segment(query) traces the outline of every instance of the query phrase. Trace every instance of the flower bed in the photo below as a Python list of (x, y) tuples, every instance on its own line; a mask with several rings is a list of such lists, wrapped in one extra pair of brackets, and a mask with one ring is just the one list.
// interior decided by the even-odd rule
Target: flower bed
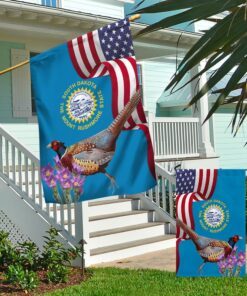
[(7, 293), (17, 293), (17, 295), (25, 294), (33, 290), (38, 291), (47, 291), (57, 289), (68, 285), (80, 283), (83, 279), (81, 270), (70, 267), (72, 261), (82, 254), (79, 248), (65, 248), (62, 243), (58, 241), (58, 232), (54, 227), (47, 231), (47, 236), (44, 236), (44, 243), (42, 253), (32, 241), (25, 241), (14, 246), (9, 239), (9, 234), (3, 231), (0, 231), (0, 291)]

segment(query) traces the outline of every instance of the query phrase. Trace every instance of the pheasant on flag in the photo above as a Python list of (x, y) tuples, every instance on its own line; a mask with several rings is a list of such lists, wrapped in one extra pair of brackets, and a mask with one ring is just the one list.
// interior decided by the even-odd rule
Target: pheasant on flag
[(47, 203), (70, 203), (114, 195), (134, 194), (146, 191), (156, 185), (152, 145), (141, 101), (141, 93), (139, 89), (137, 69), (130, 29), (129, 20), (126, 18), (75, 38), (61, 45), (40, 54), (30, 60), (31, 67), (32, 83), (35, 95), (40, 136), (40, 155), (42, 180), (45, 198)]
[(245, 170), (190, 169), (177, 170), (176, 175), (176, 186), (177, 190), (176, 201), (177, 233), (176, 257), (177, 273), (178, 276), (235, 276), (245, 274), (245, 177)]

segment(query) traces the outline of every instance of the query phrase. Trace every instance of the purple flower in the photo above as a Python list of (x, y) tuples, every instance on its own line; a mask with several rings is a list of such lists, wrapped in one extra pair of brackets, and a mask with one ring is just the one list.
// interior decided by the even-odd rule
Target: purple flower
[(52, 188), (56, 187), (57, 183), (56, 185), (56, 178), (53, 176), (50, 177), (50, 178), (46, 180), (46, 184), (51, 188)]
[(231, 255), (227, 257), (226, 260), (227, 268), (231, 269), (236, 265), (237, 261), (237, 259), (235, 255)]
[(85, 177), (78, 176), (74, 176), (71, 181), (73, 186), (73, 187), (78, 188), (80, 188), (83, 184), (85, 181)]
[(221, 260), (223, 261), (219, 261), (217, 264), (220, 269), (225, 269), (226, 268), (226, 264), (225, 260)]
[(57, 175), (56, 178), (61, 182), (68, 180), (69, 180), (73, 177), (72, 176), (70, 172), (67, 168), (62, 168), (62, 169), (57, 171)]
[(217, 264), (219, 268), (219, 272), (222, 274), (224, 274), (226, 270), (227, 267), (226, 260), (222, 260), (217, 263)]
[(239, 252), (238, 255), (237, 261), (237, 265), (241, 267), (244, 266), (246, 261), (245, 254), (244, 252)]
[(72, 185), (70, 180), (68, 179), (69, 180), (64, 180), (60, 181), (60, 183), (63, 189), (67, 189), (71, 188), (71, 184)]
[(49, 164), (46, 166), (41, 168), (41, 173), (42, 179), (44, 179), (46, 181), (51, 178), (52, 175), (53, 177), (54, 171), (51, 165)]

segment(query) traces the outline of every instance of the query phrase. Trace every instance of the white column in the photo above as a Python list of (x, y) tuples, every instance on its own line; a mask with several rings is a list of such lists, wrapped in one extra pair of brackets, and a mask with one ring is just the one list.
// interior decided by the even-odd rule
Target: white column
[[(83, 239), (84, 239), (86, 243), (84, 246), (84, 250), (85, 254), (84, 255), (85, 265), (88, 266), (90, 262), (89, 263), (90, 257), (89, 236), (89, 227), (88, 206), (88, 201), (83, 201), (85, 202), (75, 203), (75, 237), (77, 244), (78, 247), (79, 245), (79, 241)], [(81, 265), (81, 260), (77, 260), (76, 265), (82, 266)]]
[[(200, 130), (199, 139), (200, 139), (199, 150), (200, 157), (204, 158), (211, 157), (216, 157), (216, 154), (212, 145), (210, 138), (210, 129), (209, 120), (208, 120), (204, 123), (203, 123), (207, 115), (208, 115), (209, 109), (208, 95), (206, 93), (199, 101), (194, 111), (199, 118), (200, 128), (201, 126)], [(207, 82), (206, 72), (201, 77), (197, 87), (196, 89), (196, 84), (195, 80), (192, 84), (192, 95), (194, 95), (199, 87), (200, 90), (203, 85)], [(192, 75), (195, 75), (200, 69), (204, 68), (205, 64), (205, 62), (201, 62), (200, 66), (197, 68), (192, 70)]]

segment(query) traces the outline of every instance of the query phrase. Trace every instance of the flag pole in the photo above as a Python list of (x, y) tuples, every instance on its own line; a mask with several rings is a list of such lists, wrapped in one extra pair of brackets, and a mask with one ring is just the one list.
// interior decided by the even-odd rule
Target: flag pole
[[(22, 62), (11, 67), (5, 69), (1, 71), (0, 72), (0, 76), (11, 71), (23, 66), (29, 63), (30, 61), (30, 59), (29, 59), (27, 60), (26, 60)], [(130, 22), (133, 22), (141, 17), (141, 15), (140, 14), (137, 14), (130, 16), (129, 19)]]
[(4, 70), (0, 71), (0, 76), (6, 73), (16, 69), (25, 65), (29, 63), (31, 61), (29, 60), (30, 59), (26, 60), (18, 64), (11, 67), (7, 68)]
[(129, 20), (131, 22), (133, 22), (141, 17), (141, 14), (136, 14), (131, 16), (130, 15)]

